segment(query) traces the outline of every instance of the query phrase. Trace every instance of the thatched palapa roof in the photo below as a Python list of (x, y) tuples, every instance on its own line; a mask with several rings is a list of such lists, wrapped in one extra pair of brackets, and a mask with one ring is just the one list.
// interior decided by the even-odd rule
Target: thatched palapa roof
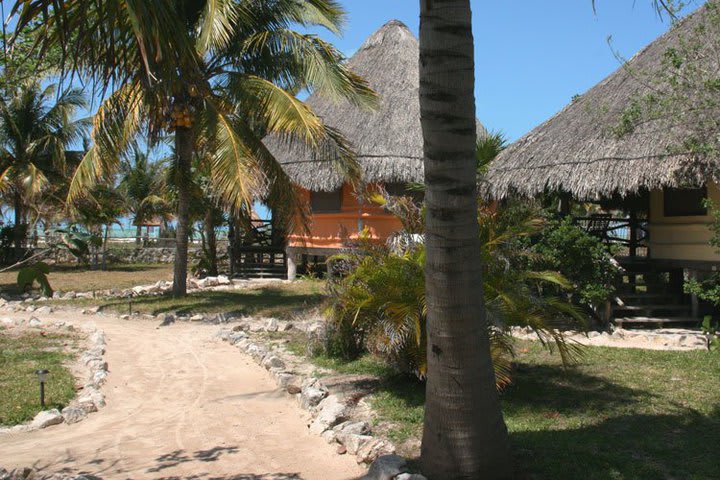
[[(350, 69), (367, 80), (371, 87), (380, 95), (380, 107), (374, 111), (368, 111), (351, 105), (347, 102), (337, 102), (317, 94), (312, 95), (305, 101), (326, 124), (339, 130), (350, 143), (356, 154), (366, 182), (423, 182), (423, 139), (420, 120), (419, 96), (419, 42), (405, 24), (394, 19), (386, 24), (368, 38), (348, 62)], [(330, 162), (317, 158), (301, 145), (284, 143), (275, 138), (269, 138), (264, 141), (271, 152), (282, 163), (285, 170), (294, 181), (304, 188), (315, 191), (328, 191), (341, 187), (344, 178)], [(484, 132), (483, 127), (478, 124), (480, 133)]]
[(637, 54), (599, 84), (575, 99), (559, 113), (524, 136), (503, 151), (491, 165), (484, 187), (490, 196), (500, 199), (513, 194), (531, 197), (548, 190), (568, 192), (581, 199), (596, 199), (616, 194), (625, 195), (648, 189), (690, 184), (699, 185), (717, 176), (717, 159), (700, 159), (689, 153), (679, 153), (677, 147), (688, 134), (688, 130), (668, 121), (652, 120), (629, 134), (620, 136), (617, 132), (622, 113), (626, 112), (632, 101), (646, 95), (653, 86), (642, 80), (661, 67), (666, 52), (694, 32), (707, 7), (701, 7), (698, 11), (679, 22), (669, 31)]

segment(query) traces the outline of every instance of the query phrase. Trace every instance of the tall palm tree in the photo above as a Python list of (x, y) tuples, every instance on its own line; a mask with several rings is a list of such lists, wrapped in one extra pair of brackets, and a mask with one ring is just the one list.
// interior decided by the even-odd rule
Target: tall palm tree
[(132, 157), (123, 159), (120, 168), (120, 180), (118, 188), (130, 213), (133, 217), (133, 223), (136, 227), (136, 244), (141, 244), (141, 229), (143, 224), (156, 217), (166, 218), (170, 212), (171, 206), (164, 194), (164, 185), (162, 171), (162, 166), (160, 162), (151, 162), (148, 155), (136, 147), (132, 152)]
[(336, 0), (106, 0), (17, 0), (11, 13), (17, 16), (18, 30), (40, 17), (43, 45), (62, 45), (66, 70), (86, 75), (104, 89), (116, 87), (99, 109), (94, 121), (93, 145), (75, 174), (70, 195), (80, 195), (85, 189), (117, 168), (118, 159), (126, 152), (133, 138), (144, 129), (152, 140), (165, 132), (174, 132), (174, 170), (178, 187), (176, 253), (173, 291), (176, 296), (186, 294), (187, 248), (192, 153), (203, 142), (212, 143), (214, 155), (208, 159), (215, 192), (229, 205), (237, 209), (247, 208), (256, 197), (300, 213), (298, 191), (260, 140), (262, 134), (274, 133), (289, 141), (302, 141), (325, 158), (331, 158), (349, 175), (359, 174), (354, 156), (339, 133), (330, 128), (294, 95), (304, 89), (314, 90), (361, 105), (371, 105), (377, 99), (366, 83), (346, 68), (342, 54), (316, 36), (292, 31), (292, 25), (319, 26), (338, 32), (346, 14)]
[(54, 180), (65, 175), (67, 147), (82, 138), (88, 127), (87, 120), (74, 120), (75, 112), (86, 105), (84, 95), (77, 89), (65, 90), (58, 95), (54, 84), (42, 89), (38, 83), (24, 83), (7, 98), (0, 98), (0, 176), (0, 190), (6, 202), (14, 210), (14, 245), (19, 255), (24, 242), (28, 221), (33, 208), (38, 205), (43, 196), (51, 193), (59, 185)]
[(431, 479), (508, 479), (513, 475), (507, 432), (496, 390), (483, 302), (481, 248), (477, 213), (475, 148), (476, 142), (473, 41), (469, 0), (447, 0), (442, 2), (420, 0), (420, 103), (423, 134), (426, 193), (426, 232), (427, 374), (425, 413), (421, 455), (424, 474)]

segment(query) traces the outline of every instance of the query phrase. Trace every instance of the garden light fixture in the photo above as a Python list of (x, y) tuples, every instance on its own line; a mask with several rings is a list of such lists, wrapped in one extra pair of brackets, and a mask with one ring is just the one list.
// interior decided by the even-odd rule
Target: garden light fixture
[(38, 376), (39, 381), (40, 385), (40, 402), (42, 407), (45, 408), (45, 386), (46, 376), (50, 373), (49, 370), (43, 369), (34, 371)]

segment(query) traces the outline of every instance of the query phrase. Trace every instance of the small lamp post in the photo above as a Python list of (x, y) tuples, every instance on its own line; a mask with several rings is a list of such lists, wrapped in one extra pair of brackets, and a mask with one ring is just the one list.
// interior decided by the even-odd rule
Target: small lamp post
[(40, 369), (35, 371), (38, 377), (40, 386), (40, 402), (42, 407), (45, 408), (45, 386), (46, 376), (50, 373), (49, 370), (44, 369)]

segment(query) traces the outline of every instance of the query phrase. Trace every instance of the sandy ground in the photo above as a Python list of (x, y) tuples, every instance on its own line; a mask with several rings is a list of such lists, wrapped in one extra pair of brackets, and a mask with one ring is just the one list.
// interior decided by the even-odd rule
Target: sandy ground
[(279, 479), (327, 480), (355, 479), (364, 473), (351, 456), (340, 456), (322, 438), (310, 435), (305, 425), (306, 414), (286, 395), (278, 390), (267, 372), (229, 345), (212, 339), (217, 326), (180, 323), (157, 329), (158, 321), (144, 320), (125, 321), (112, 317), (82, 317), (60, 312), (51, 315), (47, 320), (65, 320), (81, 325), (93, 320), (106, 334), (110, 377), (103, 388), (108, 406), (75, 425), (61, 425), (0, 438), (0, 466), (7, 468), (30, 466), (50, 472), (84, 473), (107, 479), (187, 479), (240, 480)]

